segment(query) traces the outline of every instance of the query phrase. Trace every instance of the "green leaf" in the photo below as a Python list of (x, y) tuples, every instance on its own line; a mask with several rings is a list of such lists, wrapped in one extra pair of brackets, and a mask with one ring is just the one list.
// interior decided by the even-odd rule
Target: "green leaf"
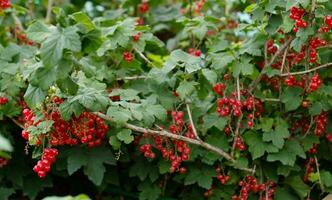
[(325, 187), (331, 187), (332, 185), (332, 176), (330, 172), (324, 170), (323, 169), (320, 173), (321, 180)]
[(41, 89), (33, 86), (31, 85), (29, 85), (25, 93), (24, 98), (29, 107), (32, 108), (36, 107), (41, 105), (45, 98), (47, 93)]
[(319, 137), (316, 136), (311, 134), (308, 134), (306, 137), (302, 138), (301, 138), (300, 142), (303, 147), (304, 151), (308, 151), (309, 149), (313, 147), (314, 144), (318, 144), (320, 141), (319, 142)]
[(230, 55), (227, 53), (221, 53), (215, 54), (217, 53), (211, 53), (209, 56), (212, 62), (211, 68), (213, 68), (217, 70), (224, 69), (227, 65), (231, 63), (235, 60), (234, 56)]
[(126, 144), (130, 144), (133, 140), (134, 142), (134, 136), (132, 136), (132, 131), (128, 129), (125, 129), (121, 130), (121, 131), (117, 133), (117, 138), (121, 141), (122, 141)]
[(284, 143), (284, 139), (288, 138), (290, 134), (288, 130), (288, 123), (281, 119), (278, 119), (277, 122), (276, 126), (275, 124), (275, 128), (273, 131), (265, 132), (264, 131), (263, 137), (263, 141), (270, 142), (272, 142), (274, 146), (278, 147), (280, 149), (283, 147)]
[(214, 113), (206, 115), (203, 118), (204, 124), (204, 128), (206, 131), (214, 126), (215, 127), (219, 129), (221, 131), (223, 131), (229, 120), (229, 118), (225, 117), (220, 117), (215, 111)]
[(211, 70), (207, 69), (203, 69), (202, 72), (205, 78), (209, 81), (211, 85), (214, 85), (217, 81), (217, 73)]
[(70, 175), (72, 174), (82, 167), (84, 167), (84, 172), (88, 177), (94, 184), (99, 185), (101, 184), (106, 170), (104, 165), (105, 164), (103, 163), (115, 165), (115, 160), (112, 155), (112, 152), (107, 148), (103, 147), (100, 147), (96, 148), (89, 149), (83, 148), (73, 148), (68, 150), (67, 167), (68, 172)]
[(145, 108), (147, 113), (149, 113), (149, 114), (154, 116), (160, 120), (165, 120), (167, 116), (167, 112), (166, 112), (165, 108), (164, 108), (160, 105), (155, 105), (145, 104)]
[(47, 39), (52, 33), (54, 31), (55, 27), (49, 27), (45, 25), (45, 24), (40, 21), (36, 21), (35, 23), (31, 24), (28, 28), (26, 32), (27, 33), (27, 37), (32, 40), (36, 42), (40, 43)]
[(287, 111), (291, 111), (296, 109), (301, 105), (302, 99), (302, 95), (301, 97), (302, 91), (302, 89), (297, 87), (288, 87), (283, 93), (281, 96), (281, 100), (285, 105), (286, 112)]
[(46, 197), (41, 200), (91, 200), (87, 195), (81, 194), (82, 195), (74, 196), (76, 197), (70, 196), (58, 197), (56, 196)]
[(252, 70), (254, 69), (253, 64), (250, 64), (251, 59), (249, 57), (245, 57), (243, 56), (239, 62), (235, 62), (233, 66), (233, 75), (234, 77), (238, 77), (240, 74), (245, 75), (252, 75), (254, 71)]
[(61, 115), (64, 120), (68, 120), (71, 119), (71, 118), (74, 113), (76, 117), (80, 116), (80, 114), (84, 111), (83, 106), (76, 101), (72, 102), (67, 100), (61, 104), (59, 108), (61, 113)]
[(128, 120), (132, 119), (131, 112), (129, 110), (122, 108), (118, 106), (112, 106), (108, 108), (107, 112), (107, 116), (113, 119), (116, 123), (120, 123), (121, 124), (126, 123)]
[(157, 184), (153, 184), (148, 181), (146, 181), (142, 183), (138, 186), (139, 192), (140, 190), (139, 196), (139, 200), (157, 200), (159, 197), (161, 193), (161, 189), (159, 188)]
[(254, 132), (249, 132), (244, 135), (245, 141), (248, 145), (249, 147), (248, 151), (252, 154), (252, 158), (255, 159), (262, 157), (265, 153), (265, 152), (272, 153), (278, 152), (278, 148), (270, 143), (264, 142), (261, 136), (258, 134)]
[(300, 176), (291, 176), (293, 177), (289, 177), (285, 180), (285, 184), (289, 185), (297, 194), (301, 199), (304, 199), (310, 191), (310, 187), (304, 183)]
[(113, 148), (113, 149), (117, 150), (120, 149), (121, 145), (121, 143), (117, 137), (110, 137), (109, 139), (109, 143)]
[(1, 200), (5, 200), (9, 199), (10, 196), (15, 193), (15, 192), (14, 188), (6, 188), (2, 187), (1, 189), (0, 187), (0, 198)]
[(170, 56), (171, 62), (172, 60), (175, 65), (175, 63), (179, 64), (183, 64), (187, 72), (190, 73), (197, 71), (200, 69), (201, 69), (200, 62), (201, 61), (200, 58), (189, 54), (181, 50), (176, 50), (172, 52), (171, 52)]
[(74, 27), (69, 27), (63, 30), (59, 30), (57, 29), (52, 32), (42, 44), (40, 49), (41, 53), (41, 57), (43, 62), (46, 67), (51, 67), (56, 65), (61, 60), (62, 56), (63, 49), (68, 49), (77, 52), (81, 50), (81, 44), (79, 35), (77, 33), (77, 29)]
[(69, 16), (73, 19), (79, 24), (84, 26), (84, 27), (87, 31), (88, 32), (89, 32), (96, 28), (95, 27), (93, 23), (89, 17), (89, 16), (82, 12), (76, 12)]
[[(211, 168), (205, 168), (201, 169), (193, 166), (194, 167), (189, 168), (186, 176), (184, 182), (185, 185), (191, 185), (196, 183), (201, 187), (205, 189), (209, 189), (210, 188), (212, 184), (212, 180), (216, 175), (215, 176), (215, 171)], [(201, 172), (204, 171), (204, 173)]]
[(306, 156), (304, 151), (300, 144), (297, 141), (293, 140), (288, 140), (285, 144), (283, 148), (277, 153), (270, 153), (267, 158), (267, 160), (271, 162), (276, 161), (280, 161), (282, 164), (287, 165), (293, 166), (295, 163), (297, 155), (298, 156), (302, 158), (305, 158)]
[(12, 152), (13, 150), (13, 148), (9, 140), (3, 136), (1, 134), (0, 137), (0, 151), (5, 151)]
[(195, 82), (189, 82), (185, 80), (181, 82), (178, 87), (176, 91), (177, 91), (177, 92), (181, 98), (182, 99), (184, 99), (190, 96), (195, 90), (195, 85), (199, 84)]
[(275, 200), (300, 200), (297, 197), (292, 194), (292, 192), (287, 190), (287, 189), (279, 187), (277, 187), (276, 193), (274, 199)]

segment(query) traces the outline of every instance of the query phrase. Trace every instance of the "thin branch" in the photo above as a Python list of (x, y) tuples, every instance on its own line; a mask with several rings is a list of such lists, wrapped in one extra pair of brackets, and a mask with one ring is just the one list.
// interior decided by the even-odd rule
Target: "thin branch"
[(275, 61), (289, 45), (290, 45), (294, 38), (293, 37), (289, 38), (287, 42), (282, 46), (276, 54), (274, 54), (269, 63), (265, 62), (264, 66), (259, 75), (252, 83), (249, 89), (249, 93), (250, 93), (256, 88), (258, 84), (261, 80), (262, 79), (264, 74), (265, 74), (265, 68), (273, 64)]
[(305, 74), (316, 71), (316, 70), (332, 66), (332, 63), (326, 63), (328, 64), (321, 65), (317, 67), (311, 69), (298, 72), (287, 73), (281, 74), (278, 76), (284, 77), (292, 75), (300, 75)]
[(51, 11), (52, 12), (53, 0), (48, 0), (47, 13), (46, 14), (45, 21), (48, 23), (50, 23), (51, 17), (51, 13), (52, 15)]
[(117, 81), (128, 80), (133, 80), (146, 79), (149, 77), (142, 75), (141, 76), (137, 76), (127, 77), (118, 78), (116, 79)]
[(239, 76), (236, 78), (237, 93), (237, 98), (239, 102), (241, 99), (240, 85)]
[(316, 166), (318, 177), (319, 184), (322, 191), (323, 193), (324, 191), (324, 187), (322, 183), (320, 171), (319, 166), (319, 164), (316, 156), (314, 156), (315, 161), (316, 165)]
[(196, 129), (193, 121), (190, 107), (188, 103), (184, 103), (186, 104), (186, 107), (188, 115), (192, 129), (196, 139), (201, 140), (197, 133), (197, 130)]
[[(152, 135), (156, 135), (182, 141), (192, 144), (197, 145), (205, 149), (215, 153), (219, 155), (229, 161), (233, 164), (236, 164), (236, 160), (233, 159), (228, 153), (217, 147), (211, 145), (201, 140), (197, 140), (189, 138), (184, 136), (173, 134), (167, 131), (163, 130), (158, 131), (154, 130), (148, 129), (131, 124), (127, 123), (123, 124), (122, 125), (122, 126), (133, 131), (140, 133), (146, 133)], [(114, 120), (104, 114), (99, 112), (95, 112), (94, 114), (99, 117), (105, 120), (112, 122), (114, 122)], [(254, 173), (254, 170), (249, 168), (235, 168), (237, 169), (249, 172), (250, 173)]]
[(17, 121), (16, 119), (12, 118), (10, 118), (16, 125), (23, 129), (24, 129), (24, 126)]
[(154, 67), (156, 67), (143, 53), (136, 48), (134, 48), (135, 52), (145, 61), (149, 64), (153, 66)]
[(21, 30), (19, 31), (24, 31), (24, 28), (21, 21), (18, 17), (16, 13), (16, 10), (12, 12), (12, 16), (15, 22), (15, 25)]
[(266, 98), (262, 100), (265, 100), (263, 101), (272, 102), (280, 102), (281, 100), (277, 98)]
[(243, 117), (242, 112), (241, 114), (238, 118), (235, 131), (234, 134), (234, 138), (232, 147), (231, 156), (234, 157), (235, 150), (236, 146), (236, 141), (239, 136), (239, 133), (242, 120)]
[(282, 65), (280, 71), (280, 73), (283, 73), (283, 70), (286, 62), (286, 58), (288, 51), (289, 47), (287, 47), (285, 51), (283, 56)]

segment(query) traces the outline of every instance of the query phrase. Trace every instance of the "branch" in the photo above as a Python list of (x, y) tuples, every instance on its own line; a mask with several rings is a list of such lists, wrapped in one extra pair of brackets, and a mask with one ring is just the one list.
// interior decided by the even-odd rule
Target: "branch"
[(48, 23), (50, 23), (51, 17), (52, 12), (51, 14), (53, 4), (53, 0), (48, 0), (47, 13), (46, 14), (45, 21)]
[(316, 156), (314, 157), (317, 171), (319, 184), (322, 191), (323, 193), (324, 191), (324, 187), (322, 183), (320, 171), (319, 166), (319, 164)]
[(276, 54), (274, 54), (269, 63), (265, 62), (265, 64), (258, 77), (254, 80), (249, 89), (249, 93), (250, 93), (256, 88), (258, 84), (261, 80), (262, 79), (264, 74), (265, 74), (264, 69), (269, 66), (273, 64), (275, 61), (289, 45), (290, 45), (294, 38), (292, 36), (279, 50)]
[[(225, 158), (225, 159), (234, 163), (236, 162), (229, 154), (222, 150), (209, 144), (202, 141), (195, 140), (190, 138), (179, 135), (173, 134), (164, 130), (159, 131), (148, 129), (131, 124), (127, 123), (126, 122), (123, 126), (136, 132), (143, 133), (147, 133), (151, 135), (155, 135), (162, 136), (182, 141), (200, 146), (206, 149), (216, 153), (221, 156)], [(94, 113), (94, 114), (103, 119), (111, 122), (115, 121), (111, 118), (102, 113), (98, 112)]]
[[(148, 129), (131, 124), (127, 123), (126, 123), (122, 126), (133, 131), (140, 133), (147, 133), (151, 135), (154, 135), (161, 136), (173, 139), (182, 141), (199, 146), (205, 149), (215, 153), (219, 155), (232, 163), (233, 165), (236, 164), (236, 160), (235, 160), (227, 153), (221, 149), (217, 147), (211, 145), (201, 140), (196, 140), (186, 137), (179, 135), (173, 134), (167, 131), (163, 130), (158, 131), (154, 130)], [(99, 117), (105, 120), (112, 122), (114, 122), (114, 120), (106, 115), (102, 113), (98, 112), (93, 113)], [(250, 173), (254, 173), (255, 171), (254, 169), (246, 168), (235, 168), (237, 169), (249, 172)]]
[(16, 125), (23, 129), (24, 129), (24, 126), (17, 121), (16, 119), (12, 118), (10, 118)]
[(236, 128), (234, 134), (234, 138), (232, 146), (231, 156), (233, 157), (235, 152), (236, 144), (236, 140), (239, 136), (239, 133), (242, 120), (243, 116), (241, 112), (241, 116), (239, 116), (237, 121)]
[(118, 81), (127, 80), (132, 80), (145, 79), (149, 77), (143, 75), (141, 76), (139, 76), (125, 77), (115, 79)]
[(186, 107), (188, 115), (192, 129), (196, 139), (201, 140), (198, 135), (197, 132), (197, 131), (193, 122), (192, 116), (189, 104), (187, 103), (186, 102)]
[(150, 64), (154, 67), (156, 67), (143, 53), (136, 48), (134, 48), (135, 52), (145, 61), (149, 64)]
[(287, 73), (281, 74), (278, 76), (284, 77), (292, 75), (300, 75), (305, 74), (316, 71), (316, 70), (332, 66), (332, 63), (326, 63), (328, 64), (321, 65), (317, 67), (307, 70), (298, 72)]

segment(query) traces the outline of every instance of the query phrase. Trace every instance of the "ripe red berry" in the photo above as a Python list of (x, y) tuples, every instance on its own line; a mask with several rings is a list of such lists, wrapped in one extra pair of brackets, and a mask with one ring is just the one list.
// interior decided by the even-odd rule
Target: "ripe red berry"
[(123, 53), (123, 59), (127, 61), (128, 62), (132, 62), (134, 58), (132, 54), (130, 52), (126, 51)]

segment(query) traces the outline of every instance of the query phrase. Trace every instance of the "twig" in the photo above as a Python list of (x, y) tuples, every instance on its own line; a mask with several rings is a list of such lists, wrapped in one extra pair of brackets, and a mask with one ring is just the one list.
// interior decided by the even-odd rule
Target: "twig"
[(281, 100), (277, 98), (266, 98), (262, 100), (265, 100), (263, 101), (272, 102), (280, 102)]
[(51, 14), (53, 4), (53, 0), (48, 0), (47, 13), (46, 14), (45, 21), (48, 23), (50, 23), (51, 17), (52, 12)]
[(319, 164), (316, 156), (314, 156), (315, 161), (316, 165), (317, 172), (318, 176), (318, 180), (320, 185), (320, 187), (323, 193), (324, 191), (324, 186), (323, 186), (320, 173)]
[(23, 27), (22, 23), (18, 17), (16, 13), (16, 10), (12, 12), (12, 16), (15, 22), (15, 25), (21, 30), (19, 31), (24, 31), (24, 27)]
[(300, 75), (305, 74), (316, 71), (316, 70), (332, 66), (332, 63), (326, 63), (328, 64), (321, 65), (317, 67), (311, 69), (298, 72), (287, 73), (281, 74), (278, 76), (284, 77), (292, 75)]
[(280, 73), (283, 73), (283, 71), (285, 64), (286, 58), (288, 51), (289, 47), (287, 47), (285, 51), (283, 56), (282, 65), (280, 71)]
[(192, 129), (196, 139), (201, 140), (197, 133), (197, 131), (194, 124), (192, 117), (191, 110), (189, 105), (186, 101), (185, 105), (186, 103), (186, 107), (188, 115)]
[(156, 67), (143, 53), (136, 48), (134, 48), (135, 52), (145, 61), (149, 64), (150, 64), (154, 67)]
[(240, 86), (239, 75), (236, 79), (237, 93), (237, 98), (239, 102), (241, 99)]
[(232, 147), (231, 156), (234, 157), (235, 150), (236, 146), (236, 141), (239, 136), (239, 133), (242, 120), (243, 117), (242, 112), (241, 114), (238, 118), (235, 131), (234, 134), (234, 138)]
[(294, 38), (292, 37), (288, 39), (288, 40), (279, 50), (271, 59), (269, 63), (265, 62), (264, 66), (259, 75), (252, 83), (249, 89), (249, 93), (250, 93), (256, 88), (258, 84), (261, 80), (262, 79), (264, 74), (265, 74), (265, 68), (273, 64), (275, 61), (288, 46), (290, 45)]
[(127, 80), (132, 80), (145, 79), (149, 77), (143, 75), (141, 76), (139, 76), (125, 77), (115, 79), (118, 81)]
[(24, 126), (17, 121), (16, 119), (12, 118), (10, 118), (16, 125), (23, 129), (24, 129)]

